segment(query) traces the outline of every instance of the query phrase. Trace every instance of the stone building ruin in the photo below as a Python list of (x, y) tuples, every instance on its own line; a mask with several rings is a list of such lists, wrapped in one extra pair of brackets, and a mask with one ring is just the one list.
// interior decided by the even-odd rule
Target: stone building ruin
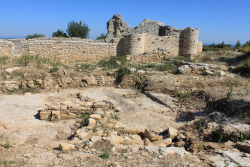
[(152, 21), (148, 19), (144, 19), (142, 23), (136, 27), (132, 28), (128, 26), (126, 22), (124, 22), (123, 18), (120, 14), (116, 14), (107, 22), (107, 26), (108, 32), (105, 39), (105, 42), (112, 42), (117, 43), (117, 55), (136, 55), (141, 54), (145, 52), (151, 52), (159, 48), (163, 48), (170, 52), (174, 55), (180, 55), (191, 56), (196, 54), (202, 52), (203, 44), (198, 40), (198, 36), (199, 30), (194, 28), (189, 27), (185, 29), (180, 29), (174, 28), (168, 25), (166, 27), (162, 22), (156, 21)]
[(178, 29), (169, 26), (165, 26), (162, 22), (145, 19), (141, 24), (134, 28), (129, 27), (121, 15), (117, 14), (107, 22), (108, 32), (104, 40), (96, 40), (76, 38), (48, 37), (43, 37), (31, 39), (0, 39), (0, 56), (7, 55), (13, 56), (28, 55), (37, 55), (45, 57), (59, 57), (63, 61), (75, 61), (79, 62), (88, 61), (99, 61), (105, 58), (122, 55), (132, 56), (141, 55), (145, 53), (150, 53), (160, 49), (167, 53), (166, 56), (176, 56), (180, 55), (191, 56), (196, 54), (202, 52), (202, 43), (198, 39), (198, 34), (199, 30), (194, 28)]

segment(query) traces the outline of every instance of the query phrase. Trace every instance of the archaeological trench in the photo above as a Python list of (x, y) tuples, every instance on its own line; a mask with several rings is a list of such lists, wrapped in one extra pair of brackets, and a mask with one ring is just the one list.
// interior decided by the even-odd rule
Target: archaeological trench
[[(97, 40), (74, 38), (42, 37), (28, 40), (22, 39), (0, 39), (1, 70), (0, 91), (0, 167), (9, 166), (114, 166), (158, 166), (162, 167), (175, 166), (250, 166), (250, 124), (249, 113), (250, 109), (249, 80), (233, 71), (236, 60), (245, 54), (234, 51), (212, 52), (202, 52), (203, 43), (198, 40), (199, 29), (195, 28), (177, 29), (158, 21), (145, 20), (135, 28), (128, 26), (121, 15), (117, 14), (106, 23), (108, 32), (104, 40)], [(215, 56), (205, 63), (198, 61), (209, 55)], [(168, 67), (173, 67), (173, 71), (161, 70)], [(226, 62), (225, 56), (230, 57), (230, 63)]]

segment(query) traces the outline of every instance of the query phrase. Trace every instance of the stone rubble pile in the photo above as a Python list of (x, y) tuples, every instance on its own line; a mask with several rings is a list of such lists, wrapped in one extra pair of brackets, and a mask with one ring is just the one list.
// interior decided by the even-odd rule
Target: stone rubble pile
[[(135, 133), (135, 130), (127, 128), (126, 125), (119, 121), (119, 113), (123, 111), (119, 108), (115, 102), (105, 101), (97, 101), (89, 98), (78, 92), (77, 96), (79, 100), (73, 102), (69, 101), (63, 101), (59, 106), (54, 106), (49, 103), (46, 104), (46, 108), (40, 111), (39, 114), (41, 120), (50, 121), (56, 121), (68, 119), (76, 119), (76, 129), (71, 140), (66, 143), (62, 142), (59, 147), (62, 151), (66, 151), (78, 149), (90, 149), (97, 142), (103, 143), (108, 142), (115, 147), (113, 149), (121, 150), (156, 149), (159, 153), (159, 148), (163, 147), (172, 146), (172, 140), (178, 136), (178, 132), (177, 129), (169, 127), (164, 136), (149, 129), (145, 129), (143, 133)], [(168, 154), (165, 151), (164, 154)]]
[(218, 65), (203, 63), (192, 63), (184, 61), (181, 61), (181, 62), (183, 65), (182, 66), (178, 68), (180, 73), (185, 74), (195, 73), (199, 74), (208, 75), (214, 75), (225, 76), (226, 74), (225, 70), (226, 71), (228, 71), (228, 68), (224, 65)]

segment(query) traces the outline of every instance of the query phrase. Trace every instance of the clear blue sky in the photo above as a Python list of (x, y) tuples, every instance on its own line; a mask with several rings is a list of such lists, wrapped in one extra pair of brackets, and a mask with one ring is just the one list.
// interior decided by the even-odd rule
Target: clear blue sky
[(91, 29), (89, 38), (94, 39), (102, 33), (107, 33), (106, 23), (115, 14), (121, 14), (128, 25), (134, 28), (142, 22), (145, 18), (162, 22), (166, 25), (170, 25), (179, 29), (183, 29), (187, 27), (199, 28), (199, 40), (205, 43), (220, 43), (222, 42), (234, 44), (239, 40), (243, 44), (245, 41), (250, 40), (250, 0), (173, 0), (113, 0), (29, 0), (0, 0), (0, 38), (19, 37), (24, 37), (30, 34), (38, 33), (50, 37), (54, 31), (60, 29), (67, 30), (67, 23), (73, 20), (78, 22), (82, 20)]

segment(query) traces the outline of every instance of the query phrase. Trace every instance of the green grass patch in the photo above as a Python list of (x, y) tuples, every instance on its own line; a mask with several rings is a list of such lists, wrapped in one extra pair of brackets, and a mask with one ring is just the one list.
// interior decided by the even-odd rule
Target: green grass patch
[(9, 59), (9, 57), (7, 56), (2, 56), (1, 55), (0, 60), (1, 65), (6, 65), (6, 64)]
[(167, 71), (172, 70), (175, 66), (171, 63), (165, 63), (165, 64), (157, 66), (157, 70), (160, 71)]
[(127, 62), (127, 58), (124, 56), (119, 57), (113, 56), (108, 59), (101, 60), (98, 64), (98, 66), (103, 67), (107, 69), (110, 69), (117, 68), (122, 65), (125, 65)]
[(157, 67), (156, 63), (150, 63), (145, 67), (149, 68), (153, 68)]

